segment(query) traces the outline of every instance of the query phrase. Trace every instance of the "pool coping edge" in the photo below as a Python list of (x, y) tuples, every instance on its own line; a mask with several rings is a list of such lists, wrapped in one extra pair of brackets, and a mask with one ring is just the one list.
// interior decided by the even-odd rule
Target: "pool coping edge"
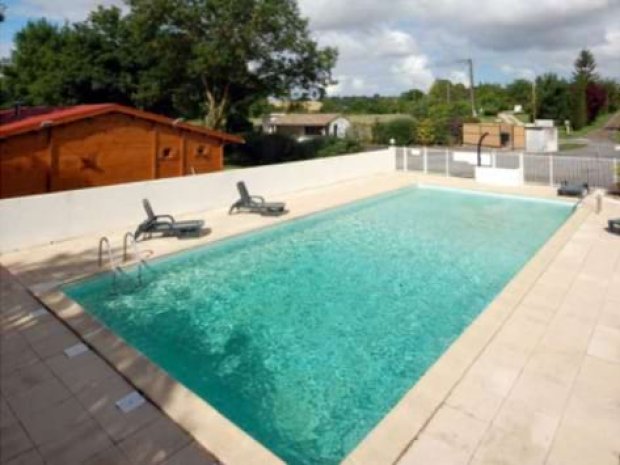
[[(124, 378), (206, 449), (227, 465), (285, 464), (280, 458), (221, 414), (207, 402), (176, 381), (164, 371), (106, 327), (87, 311), (60, 290), (60, 286), (92, 277), (100, 273), (91, 271), (63, 280), (55, 280), (27, 285), (28, 290)], [(399, 460), (448, 396), (450, 392), (511, 313), (535, 280), (526, 285), (521, 283), (511, 288), (518, 279), (578, 215), (583, 217), (579, 224), (592, 212), (582, 206), (576, 208), (573, 214), (508, 283), (504, 289), (441, 356), (427, 372), (367, 435), (341, 463), (345, 465), (391, 465)], [(455, 354), (453, 348), (460, 341), (476, 337), (469, 334), (475, 325), (489, 337), (477, 351), (471, 351), (469, 360), (461, 354)], [(443, 188), (443, 183), (433, 180), (407, 176), (411, 183), (360, 197), (352, 202), (391, 192), (411, 186)], [(471, 186), (452, 188), (456, 191), (469, 191), (492, 196), (498, 194), (497, 186)], [(521, 296), (511, 307), (501, 298), (510, 287), (510, 293)], [(264, 229), (262, 225), (218, 239), (223, 240)], [(527, 192), (514, 196), (524, 200), (540, 200), (543, 196)], [(445, 389), (427, 388), (436, 378), (449, 387)], [(161, 392), (164, 387), (175, 392), (175, 399), (166, 398)], [(286, 218), (284, 222), (293, 221), (325, 210), (321, 209), (294, 218)], [(172, 255), (188, 250), (184, 248), (162, 254)], [(376, 452), (374, 437), (379, 438), (380, 450)], [(460, 374), (451, 384), (448, 380), (455, 372)], [(393, 427), (391, 418), (396, 416), (398, 428)], [(571, 200), (562, 199), (561, 203), (577, 205)], [(538, 275), (546, 268), (538, 263)], [(370, 454), (359, 453), (370, 446)], [(187, 248), (189, 249), (206, 246), (202, 244)], [(559, 248), (570, 238), (566, 236)], [(493, 321), (503, 315), (501, 322)], [(338, 204), (328, 209), (343, 206)]]

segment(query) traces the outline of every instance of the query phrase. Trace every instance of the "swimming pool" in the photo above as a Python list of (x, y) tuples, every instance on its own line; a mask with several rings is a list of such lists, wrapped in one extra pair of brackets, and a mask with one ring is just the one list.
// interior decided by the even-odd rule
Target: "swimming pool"
[(572, 205), (426, 188), (408, 188), (156, 261), (144, 287), (110, 295), (110, 277), (99, 277), (65, 287), (66, 293), (137, 349), (291, 465), (336, 464), (346, 456), (414, 384), (572, 212)]

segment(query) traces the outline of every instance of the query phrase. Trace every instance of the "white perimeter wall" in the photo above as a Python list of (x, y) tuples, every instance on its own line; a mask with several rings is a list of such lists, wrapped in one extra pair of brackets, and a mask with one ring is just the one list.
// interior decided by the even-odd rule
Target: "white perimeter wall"
[(310, 188), (323, 186), (349, 179), (395, 171), (395, 161), (392, 149), (283, 164), (219, 172), (208, 174), (70, 191), (41, 195), (0, 200), (0, 254), (12, 251), (90, 234), (100, 234), (121, 229), (133, 230), (145, 217), (141, 203), (143, 197), (150, 200), (156, 213), (178, 215), (229, 206), (237, 199), (236, 182), (242, 180), (246, 182), (251, 193), (285, 201), (283, 194)]

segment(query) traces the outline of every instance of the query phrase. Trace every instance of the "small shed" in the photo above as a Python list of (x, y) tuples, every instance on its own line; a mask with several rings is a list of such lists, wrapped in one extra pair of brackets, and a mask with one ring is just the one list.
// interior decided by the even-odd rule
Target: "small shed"
[(308, 138), (320, 136), (331, 136), (341, 138), (346, 137), (352, 123), (346, 118), (338, 114), (330, 114), (318, 113), (314, 114), (290, 113), (288, 114), (272, 114), (263, 118), (263, 132), (267, 134), (285, 134), (297, 138), (298, 140)]
[(0, 140), (0, 198), (14, 197), (90, 187), (101, 186), (218, 171), (223, 169), (223, 146), (227, 143), (243, 143), (242, 139), (232, 135), (116, 104), (98, 104), (58, 108), (38, 109), (34, 111), (16, 109), (12, 116), (7, 110), (1, 113)]

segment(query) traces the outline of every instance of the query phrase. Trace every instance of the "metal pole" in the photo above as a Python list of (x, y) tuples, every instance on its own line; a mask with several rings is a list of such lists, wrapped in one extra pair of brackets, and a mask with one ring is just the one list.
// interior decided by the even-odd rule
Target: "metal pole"
[(613, 176), (614, 184), (618, 184), (620, 182), (619, 179), (620, 174), (618, 171), (619, 168), (618, 163), (618, 159), (614, 158), (613, 161)]
[(427, 147), (425, 147), (427, 146), (423, 147), (423, 170), (424, 174), (427, 174), (428, 161), (427, 158), (428, 158)]
[(447, 178), (449, 175), (449, 151), (450, 150), (446, 149), (445, 154), (446, 157), (445, 162), (445, 172)]

